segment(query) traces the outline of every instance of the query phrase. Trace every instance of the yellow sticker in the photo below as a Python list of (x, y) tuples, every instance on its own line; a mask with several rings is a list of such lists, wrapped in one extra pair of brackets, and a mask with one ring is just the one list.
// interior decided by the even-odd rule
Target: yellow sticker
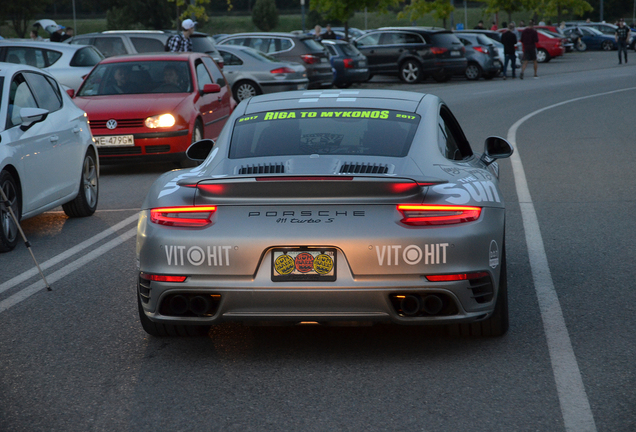
[(275, 269), (279, 274), (284, 275), (290, 274), (295, 268), (295, 263), (293, 258), (285, 254), (278, 257), (275, 261), (274, 265)]
[(316, 256), (314, 260), (313, 266), (315, 271), (320, 274), (328, 274), (333, 268), (333, 261), (331, 257), (325, 254), (321, 254)]

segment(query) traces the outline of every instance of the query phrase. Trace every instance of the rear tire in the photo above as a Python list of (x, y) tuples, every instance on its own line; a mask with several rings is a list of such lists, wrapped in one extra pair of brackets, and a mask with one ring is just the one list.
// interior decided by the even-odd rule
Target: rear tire
[(602, 43), (602, 49), (605, 51), (609, 51), (613, 49), (614, 48), (614, 44), (611, 41), (607, 40)]
[(409, 84), (415, 84), (421, 81), (423, 75), (422, 70), (422, 66), (418, 61), (414, 60), (406, 60), (400, 65), (399, 72), (399, 76), (402, 81)]
[(540, 50), (537, 50), (537, 62), (540, 63), (546, 63), (550, 61), (551, 59), (550, 55), (549, 54), (546, 50), (542, 49), (538, 49)]
[(93, 150), (89, 149), (86, 154), (83, 162), (80, 183), (80, 187), (76, 198), (62, 206), (67, 216), (72, 217), (84, 217), (91, 216), (97, 208), (99, 191), (99, 174), (97, 170), (97, 159)]
[(156, 337), (167, 337), (171, 336), (182, 337), (197, 337), (208, 336), (210, 326), (203, 326), (175, 325), (156, 323), (152, 321), (145, 315), (138, 292), (137, 292), (137, 297), (139, 317), (143, 329), (150, 335)]
[(256, 84), (251, 81), (246, 80), (242, 80), (234, 85), (233, 90), (234, 99), (239, 102), (247, 98), (261, 94), (260, 90)]
[(465, 71), (465, 75), (468, 80), (479, 80), (482, 74), (482, 70), (480, 66), (478, 64), (474, 63), (469, 63)]
[[(14, 249), (17, 244), (19, 232), (18, 226), (12, 218), (8, 208), (2, 203), (2, 196), (0, 193), (0, 252), (6, 252)], [(7, 171), (0, 172), (0, 186), (9, 200), (9, 205), (19, 222), (21, 218), (21, 203), (18, 185), (11, 174)]]
[(450, 326), (449, 330), (452, 335), (457, 336), (490, 337), (496, 337), (503, 336), (508, 331), (509, 327), (508, 299), (507, 280), (507, 270), (505, 250), (505, 243), (501, 253), (501, 263), (499, 287), (495, 308), (492, 315), (485, 320), (466, 324), (455, 324)]

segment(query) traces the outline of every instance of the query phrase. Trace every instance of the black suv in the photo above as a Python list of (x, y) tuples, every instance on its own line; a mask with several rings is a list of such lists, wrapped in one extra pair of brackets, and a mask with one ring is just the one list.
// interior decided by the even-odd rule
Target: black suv
[(356, 39), (354, 43), (357, 47), (367, 58), (371, 74), (386, 75), (398, 75), (400, 79), (407, 83), (418, 83), (430, 75), (438, 82), (448, 81), (453, 75), (463, 75), (467, 65), (464, 46), (458, 38), (451, 32), (442, 28), (428, 27), (388, 27), (371, 31)]

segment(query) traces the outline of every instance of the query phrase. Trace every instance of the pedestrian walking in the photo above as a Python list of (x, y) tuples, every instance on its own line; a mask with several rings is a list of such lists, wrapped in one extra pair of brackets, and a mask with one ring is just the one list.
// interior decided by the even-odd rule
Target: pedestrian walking
[(523, 57), (522, 70), (520, 74), (520, 79), (524, 79), (524, 72), (529, 61), (533, 61), (534, 71), (534, 77), (538, 78), (537, 72), (538, 70), (537, 54), (536, 49), (536, 43), (538, 43), (538, 34), (534, 27), (534, 21), (530, 18), (528, 25), (521, 33), (520, 40), (523, 47)]
[(630, 28), (625, 25), (624, 19), (619, 19), (618, 26), (615, 32), (615, 39), (617, 43), (618, 47), (618, 56), (619, 64), (622, 64), (621, 51), (624, 55), (624, 60), (626, 64), (628, 62), (627, 55), (627, 45), (631, 32)]
[(197, 23), (190, 19), (186, 19), (181, 23), (182, 30), (181, 34), (174, 35), (169, 38), (166, 45), (167, 51), (174, 52), (193, 52), (191, 36), (194, 32), (195, 26)]
[(508, 31), (504, 32), (501, 37), (501, 42), (504, 46), (504, 54), (503, 79), (506, 80), (507, 70), (507, 66), (510, 61), (511, 64), (511, 74), (512, 78), (516, 78), (515, 72), (516, 68), (516, 46), (518, 42), (515, 32), (515, 26), (513, 22), (508, 25)]

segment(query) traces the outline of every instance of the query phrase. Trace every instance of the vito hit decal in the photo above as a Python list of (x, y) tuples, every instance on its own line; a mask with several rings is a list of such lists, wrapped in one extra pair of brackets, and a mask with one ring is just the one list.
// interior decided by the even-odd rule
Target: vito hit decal
[(205, 248), (197, 246), (164, 245), (164, 249), (166, 254), (167, 265), (172, 266), (181, 266), (190, 265), (197, 266), (206, 265), (209, 267), (215, 267), (230, 266), (230, 251), (233, 246), (206, 246)]
[(438, 243), (434, 244), (424, 244), (423, 248), (416, 245), (409, 245), (405, 247), (401, 245), (389, 245), (375, 246), (379, 266), (396, 266), (402, 263), (410, 265), (415, 265), (421, 262), (426, 265), (442, 264), (446, 264), (447, 260), (447, 248), (450, 243)]

